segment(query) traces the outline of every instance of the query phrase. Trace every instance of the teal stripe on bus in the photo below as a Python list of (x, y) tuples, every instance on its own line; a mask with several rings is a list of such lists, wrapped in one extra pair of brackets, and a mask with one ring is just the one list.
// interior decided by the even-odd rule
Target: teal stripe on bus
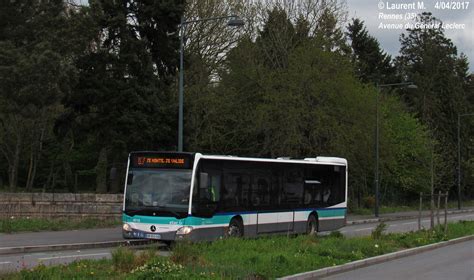
[(142, 223), (152, 224), (173, 225), (187, 225), (194, 226), (201, 225), (224, 224), (228, 224), (233, 215), (225, 216), (215, 216), (211, 218), (203, 218), (195, 217), (191, 216), (186, 218), (180, 219), (173, 217), (146, 216), (142, 216), (138, 215), (132, 217), (125, 214), (123, 214), (123, 222)]
[(346, 209), (332, 209), (328, 208), (330, 209), (318, 210), (315, 211), (317, 212), (319, 217), (330, 217), (345, 216), (346, 212)]
[(149, 216), (142, 216), (138, 215), (134, 216), (129, 216), (125, 214), (123, 214), (123, 219), (121, 219), (125, 222), (140, 223), (157, 224), (178, 225), (182, 225), (186, 224), (184, 223), (186, 219), (178, 219), (174, 217)]
[[(174, 217), (145, 216), (136, 215), (132, 217), (125, 214), (123, 214), (123, 221), (126, 222), (139, 223), (171, 225), (188, 225), (193, 226), (204, 225), (223, 224), (227, 224), (230, 222), (231, 218), (237, 215), (244, 217), (252, 214), (227, 213), (229, 214), (221, 213), (218, 215), (216, 215), (211, 218), (202, 218), (191, 216), (182, 219), (178, 219)], [(326, 209), (316, 210), (319, 217), (325, 218), (345, 216), (347, 210), (343, 208), (333, 209)], [(308, 215), (312, 211), (306, 211)]]
[(229, 224), (229, 223), (231, 219), (234, 215), (221, 215), (217, 216), (217, 215), (211, 218), (207, 218), (191, 217), (186, 218), (186, 225), (194, 226), (201, 225), (225, 224)]

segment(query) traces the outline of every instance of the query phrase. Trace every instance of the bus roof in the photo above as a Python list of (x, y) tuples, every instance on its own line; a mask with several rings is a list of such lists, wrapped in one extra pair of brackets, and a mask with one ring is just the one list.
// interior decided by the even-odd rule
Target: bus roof
[(246, 161), (265, 162), (288, 163), (302, 163), (327, 164), (340, 165), (347, 166), (347, 160), (343, 158), (335, 157), (323, 157), (309, 158), (299, 159), (283, 158), (281, 157), (276, 159), (270, 158), (261, 158), (243, 157), (233, 156), (211, 155), (206, 155), (197, 153), (198, 157), (205, 159), (228, 160)]
[(134, 151), (129, 154), (143, 153), (158, 154), (185, 154), (191, 156), (197, 155), (195, 157), (205, 159), (226, 160), (247, 161), (264, 162), (289, 163), (300, 163), (327, 164), (340, 165), (347, 166), (347, 161), (345, 158), (333, 157), (326, 157), (320, 156), (312, 158), (296, 159), (288, 157), (270, 158), (238, 157), (240, 156), (226, 155), (210, 155), (198, 153), (186, 152), (162, 151)]

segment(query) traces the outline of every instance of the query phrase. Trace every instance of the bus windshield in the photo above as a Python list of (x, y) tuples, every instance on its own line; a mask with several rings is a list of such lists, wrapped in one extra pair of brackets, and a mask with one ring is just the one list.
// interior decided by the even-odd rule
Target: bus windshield
[(128, 215), (149, 215), (185, 217), (187, 214), (189, 203), (189, 196), (191, 180), (191, 174), (192, 170), (178, 169), (147, 169), (142, 168), (138, 169), (130, 169), (128, 176), (125, 198), (125, 213)]

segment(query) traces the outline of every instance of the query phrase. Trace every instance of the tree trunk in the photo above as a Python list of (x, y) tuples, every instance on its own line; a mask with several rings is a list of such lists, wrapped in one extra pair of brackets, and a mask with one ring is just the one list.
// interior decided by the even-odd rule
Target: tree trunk
[(16, 190), (18, 173), (19, 163), (20, 154), (21, 142), (19, 138), (16, 144), (12, 163), (9, 167), (9, 181), (10, 191), (13, 192)]
[(104, 146), (100, 151), (98, 160), (95, 170), (96, 168), (96, 193), (106, 193), (107, 191), (107, 150)]
[(27, 192), (30, 192), (31, 190), (31, 182), (33, 174), (33, 165), (35, 164), (34, 155), (34, 147), (31, 148), (30, 156), (28, 172), (26, 184), (25, 188)]
[(46, 181), (44, 185), (43, 184), (43, 188), (42, 192), (45, 193), (46, 191), (50, 186), (51, 181), (53, 176), (54, 166), (54, 161), (51, 161), (50, 166), (50, 170)]
[(30, 165), (26, 187), (27, 191), (29, 191), (33, 188), (35, 179), (38, 162), (40, 162), (41, 158), (42, 150), (43, 146), (43, 142), (45, 130), (46, 129), (42, 128), (41, 131), (38, 144), (38, 150), (36, 150), (34, 146), (32, 147), (30, 159)]
[(74, 182), (72, 169), (70, 163), (67, 161), (66, 160), (63, 164), (64, 172), (64, 176), (65, 182), (67, 187), (70, 192), (74, 192), (76, 191), (74, 188)]
[(114, 158), (112, 166), (113, 170), (111, 168), (111, 173), (116, 173), (114, 174), (110, 174), (110, 192), (113, 193), (117, 193), (121, 192), (119, 183), (120, 181), (118, 177), (118, 174), (121, 174), (121, 168), (117, 167), (117, 160), (115, 159)]

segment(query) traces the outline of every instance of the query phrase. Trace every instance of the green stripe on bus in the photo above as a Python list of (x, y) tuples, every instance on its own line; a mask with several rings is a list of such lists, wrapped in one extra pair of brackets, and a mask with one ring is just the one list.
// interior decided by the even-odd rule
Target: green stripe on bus
[(140, 223), (157, 224), (178, 225), (184, 225), (185, 219), (178, 219), (174, 217), (170, 217), (150, 216), (129, 216), (125, 214), (123, 214), (123, 219), (121, 219), (125, 222)]
[(215, 216), (211, 218), (206, 218), (190, 217), (179, 219), (172, 217), (145, 216), (133, 216), (133, 217), (123, 214), (123, 222), (142, 223), (152, 224), (175, 225), (188, 225), (192, 226), (203, 225), (224, 224), (228, 224), (233, 216)]
[(210, 218), (206, 218), (190, 217), (186, 218), (186, 225), (194, 226), (201, 225), (205, 225), (224, 224), (228, 224), (233, 216), (231, 215), (220, 215)]
[[(194, 226), (205, 225), (224, 224), (228, 224), (233, 216), (236, 214), (222, 215), (216, 215), (211, 218), (203, 218), (195, 217), (191, 216), (186, 218), (180, 219), (173, 217), (144, 216), (133, 216), (133, 217), (123, 214), (123, 222), (143, 223), (152, 224), (175, 225), (185, 225)], [(345, 216), (346, 209), (327, 209), (323, 210), (316, 210), (319, 217), (325, 218)], [(248, 214), (241, 214), (242, 218)], [(309, 214), (309, 210), (306, 214)]]
[(346, 209), (333, 209), (335, 210), (330, 209), (326, 209), (324, 210), (317, 210), (318, 216), (321, 217), (332, 217), (341, 216), (345, 216)]

